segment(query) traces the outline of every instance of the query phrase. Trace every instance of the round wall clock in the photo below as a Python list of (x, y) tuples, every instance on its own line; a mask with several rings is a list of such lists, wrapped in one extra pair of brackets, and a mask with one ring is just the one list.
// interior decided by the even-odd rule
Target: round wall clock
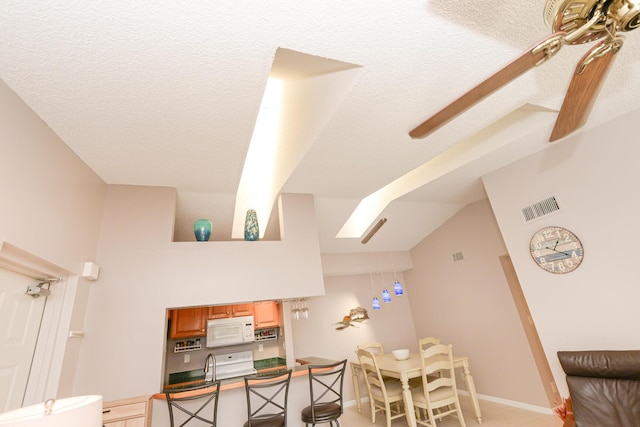
[(557, 274), (561, 274), (568, 273), (576, 269), (582, 263), (584, 252), (582, 244), (576, 235), (570, 231), (562, 227), (556, 226), (549, 226), (538, 230), (532, 237), (530, 243), (530, 252), (531, 256), (538, 266), (546, 271)]

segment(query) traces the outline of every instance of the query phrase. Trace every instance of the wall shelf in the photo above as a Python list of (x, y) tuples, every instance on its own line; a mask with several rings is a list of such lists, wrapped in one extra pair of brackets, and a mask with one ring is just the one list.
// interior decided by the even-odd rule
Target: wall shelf
[(255, 331), (254, 335), (255, 341), (259, 341), (276, 340), (278, 339), (278, 328), (266, 328), (268, 329), (263, 329)]
[(174, 353), (179, 353), (183, 352), (201, 350), (201, 339), (197, 339), (195, 340), (185, 340), (176, 342), (174, 346)]

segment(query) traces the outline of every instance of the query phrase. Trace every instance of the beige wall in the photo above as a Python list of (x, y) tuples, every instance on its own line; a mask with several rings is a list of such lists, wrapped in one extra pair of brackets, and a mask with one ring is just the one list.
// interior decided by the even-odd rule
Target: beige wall
[[(176, 191), (167, 188), (107, 187), (4, 83), (0, 82), (0, 199), (6, 208), (0, 209), (0, 239), (3, 245), (20, 248), (70, 275), (68, 292), (56, 299), (61, 327), (54, 355), (65, 360), (50, 374), (61, 381), (61, 394), (99, 392), (108, 399), (157, 392), (161, 382), (165, 307), (195, 305), (322, 294), (323, 280), (315, 227), (312, 201), (302, 196), (292, 198), (289, 208), (282, 210), (285, 236), (293, 242), (247, 242), (171, 243)], [(637, 337), (629, 325), (637, 325), (640, 316), (635, 306), (640, 290), (635, 283), (635, 237), (640, 231), (635, 217), (640, 208), (634, 189), (640, 173), (635, 164), (640, 148), (634, 141), (634, 114), (606, 126), (558, 143), (546, 151), (486, 176), (484, 180), (505, 247), (500, 241), (485, 203), (470, 206), (412, 250), (415, 271), (405, 271), (405, 287), (412, 300), (415, 325), (408, 321), (406, 343), (426, 334), (440, 336), (471, 357), (479, 393), (529, 402), (529, 397), (492, 389), (493, 370), (484, 370), (488, 354), (480, 350), (500, 332), (499, 349), (507, 348), (525, 366), (532, 366), (521, 346), (519, 326), (496, 256), (510, 253), (560, 389), (565, 379), (554, 354), (560, 349), (636, 348)], [(585, 262), (570, 275), (552, 275), (537, 268), (529, 257), (528, 242), (535, 229), (552, 224), (562, 225), (576, 232), (585, 245)], [(296, 324), (294, 333), (302, 334), (294, 351), (304, 356), (323, 347), (329, 356), (350, 355), (350, 349), (376, 322), (361, 329), (338, 332), (329, 329), (335, 315), (347, 308), (313, 299), (312, 317), (323, 313), (317, 327), (322, 340), (310, 341)], [(325, 278), (330, 301), (369, 301), (366, 274)], [(553, 194), (557, 196), (563, 211), (527, 225), (520, 220), (519, 208)], [(91, 283), (77, 277), (85, 261), (96, 261), (101, 267), (99, 282)], [(72, 343), (63, 338), (70, 328), (85, 330), (85, 338)], [(436, 261), (450, 261), (452, 251), (464, 251), (464, 264), (446, 265)], [(450, 301), (446, 316), (432, 316), (445, 305), (433, 306), (435, 298)], [(394, 326), (405, 322), (406, 312), (394, 314)], [(381, 339), (388, 348), (405, 342)], [(496, 329), (496, 311), (501, 313), (501, 329)], [(518, 371), (518, 363), (512, 362), (504, 367)], [(83, 317), (87, 298), (89, 306), (86, 322)], [(479, 243), (490, 242), (490, 250)], [(74, 384), (75, 367), (79, 374)]]
[[(568, 396), (564, 375), (555, 353), (560, 350), (602, 349), (638, 349), (638, 335), (636, 325), (640, 324), (640, 312), (637, 308), (640, 292), (637, 277), (637, 256), (639, 252), (636, 239), (640, 234), (640, 228), (637, 216), (640, 211), (640, 199), (635, 188), (640, 179), (640, 169), (637, 164), (640, 157), (640, 146), (637, 142), (637, 113), (632, 113), (588, 133), (580, 134), (554, 144), (551, 148), (488, 175), (484, 180), (493, 210), (522, 287), (561, 393)], [(551, 274), (537, 267), (529, 255), (529, 243), (534, 231), (549, 225), (563, 226), (577, 234), (584, 246), (585, 255), (581, 266), (570, 274)], [(521, 208), (552, 195), (556, 195), (561, 211), (525, 224), (520, 215)]]
[[(411, 316), (409, 301), (412, 296), (407, 293), (399, 297), (393, 296), (394, 273), (372, 273), (373, 283), (369, 274), (331, 277), (325, 277), (325, 296), (318, 298), (313, 298), (308, 301), (310, 312), (310, 320), (291, 321), (292, 335), (295, 357), (318, 356), (339, 360), (343, 359), (356, 360), (355, 349), (357, 344), (372, 341), (381, 341), (386, 351), (401, 348), (409, 348), (417, 352), (417, 339)], [(336, 324), (354, 308), (360, 306), (367, 309), (370, 319), (343, 330), (335, 330)], [(392, 292), (391, 303), (383, 304), (381, 294), (384, 286)], [(350, 379), (345, 384), (345, 396), (347, 400), (353, 399), (353, 388)], [(378, 296), (382, 306), (380, 310), (372, 310), (372, 299), (374, 291)], [(399, 272), (396, 276), (404, 284), (404, 276)], [(362, 391), (366, 390), (362, 382)]]
[[(446, 343), (453, 344), (454, 353), (469, 356), (472, 372), (478, 393), (487, 397), (508, 400), (513, 403), (548, 408), (549, 405), (498, 257), (507, 253), (487, 200), (482, 200), (466, 207), (412, 249), (413, 269), (405, 273), (410, 294), (411, 309), (418, 336), (436, 336)], [(452, 254), (462, 252), (465, 259), (454, 263)], [(456, 381), (462, 390), (466, 386), (460, 375)]]
[(126, 186), (108, 186), (98, 253), (101, 275), (90, 295), (85, 326), (85, 334), (74, 392), (78, 394), (102, 394), (106, 400), (155, 393), (161, 389), (166, 330), (166, 307), (175, 307), (223, 304), (243, 301), (277, 299), (300, 296), (321, 295), (324, 291), (312, 196), (302, 195), (283, 195), (279, 208), (283, 220), (282, 231), (285, 238), (281, 241), (171, 242), (176, 193), (172, 188)]
[(0, 215), (0, 258), (12, 257), (18, 253), (21, 262), (40, 267), (54, 276), (63, 275), (66, 280), (51, 286), (52, 294), (47, 301), (41, 333), (47, 340), (41, 340), (36, 351), (36, 363), (27, 392), (26, 404), (40, 402), (51, 396), (63, 397), (71, 395), (80, 341), (67, 339), (69, 329), (81, 330), (84, 320), (84, 312), (91, 283), (80, 277), (84, 263), (95, 260), (106, 184), (83, 163), (25, 103), (0, 80)]
[(105, 190), (106, 184), (82, 162), (27, 105), (0, 80), (0, 198), (3, 207), (0, 211), (0, 240), (7, 242), (74, 273), (81, 272), (84, 261), (93, 261), (96, 253)]

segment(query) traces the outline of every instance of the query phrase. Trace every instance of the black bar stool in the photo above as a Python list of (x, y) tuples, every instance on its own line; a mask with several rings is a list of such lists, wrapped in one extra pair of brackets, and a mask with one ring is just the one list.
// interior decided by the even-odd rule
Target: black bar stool
[[(182, 427), (194, 420), (198, 420), (203, 422), (212, 427), (216, 427), (218, 401), (220, 385), (220, 380), (201, 386), (181, 390), (177, 392), (165, 392), (166, 400), (168, 405), (171, 427)], [(199, 401), (196, 405), (184, 405), (188, 402), (194, 402)], [(178, 410), (174, 419), (174, 408)], [(192, 407), (197, 409), (190, 409)]]
[(280, 370), (271, 374), (264, 374), (245, 376), (244, 380), (247, 400), (247, 408), (248, 420), (244, 423), (244, 427), (286, 427), (287, 423), (287, 407), (289, 386), (292, 370), (290, 369), (284, 372)]
[(310, 391), (310, 398), (311, 404), (303, 409), (301, 413), (301, 419), (307, 427), (309, 424), (328, 423), (332, 426), (340, 427), (339, 418), (343, 412), (343, 398), (342, 394), (344, 375), (347, 359), (342, 361), (330, 364), (318, 365), (308, 365), (308, 371)]

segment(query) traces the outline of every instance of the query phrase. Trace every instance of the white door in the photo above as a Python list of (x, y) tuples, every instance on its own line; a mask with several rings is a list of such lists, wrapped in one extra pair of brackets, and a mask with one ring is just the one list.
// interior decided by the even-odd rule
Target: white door
[(37, 280), (24, 276), (0, 268), (0, 412), (21, 408), (27, 384), (46, 299), (46, 297), (35, 298), (25, 294), (26, 288), (37, 284)]

